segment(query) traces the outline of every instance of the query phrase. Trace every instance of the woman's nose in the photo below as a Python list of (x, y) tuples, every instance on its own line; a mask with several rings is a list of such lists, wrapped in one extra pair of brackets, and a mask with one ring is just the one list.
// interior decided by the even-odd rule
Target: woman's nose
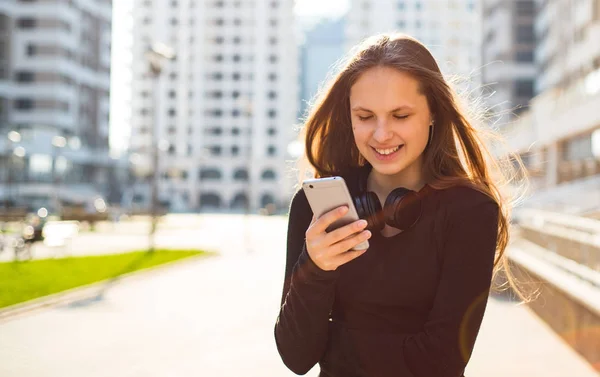
[(378, 122), (374, 133), (373, 138), (378, 141), (384, 141), (390, 139), (393, 135), (393, 133), (389, 127), (388, 128), (385, 122)]

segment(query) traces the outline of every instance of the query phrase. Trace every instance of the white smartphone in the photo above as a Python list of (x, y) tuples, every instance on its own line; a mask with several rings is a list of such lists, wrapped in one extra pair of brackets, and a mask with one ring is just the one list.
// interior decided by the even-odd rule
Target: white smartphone
[[(359, 220), (355, 206), (346, 184), (343, 178), (338, 176), (304, 180), (302, 186), (309, 203), (314, 214), (318, 218), (327, 212), (341, 206), (347, 206), (349, 210), (343, 217), (337, 220), (325, 230), (329, 232), (348, 224)], [(365, 240), (351, 249), (353, 250), (366, 250), (369, 246), (368, 240)]]

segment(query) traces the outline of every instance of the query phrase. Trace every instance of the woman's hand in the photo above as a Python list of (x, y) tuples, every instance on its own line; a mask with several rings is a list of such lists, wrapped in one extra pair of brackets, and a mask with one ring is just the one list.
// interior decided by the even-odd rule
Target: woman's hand
[[(309, 256), (316, 265), (323, 270), (333, 270), (363, 254), (367, 249), (355, 251), (350, 249), (371, 237), (371, 232), (367, 230), (362, 231), (368, 223), (364, 220), (359, 220), (327, 233), (326, 229), (334, 222), (345, 215), (348, 210), (347, 206), (341, 206), (326, 213), (318, 219), (314, 217), (309, 227), (306, 232), (306, 246)], [(359, 232), (356, 236), (352, 234)]]

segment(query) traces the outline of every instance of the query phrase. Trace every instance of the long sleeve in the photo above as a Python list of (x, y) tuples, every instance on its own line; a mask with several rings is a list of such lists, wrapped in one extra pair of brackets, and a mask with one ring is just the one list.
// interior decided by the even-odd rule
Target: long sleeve
[(319, 268), (310, 258), (305, 247), (305, 233), (309, 226), (313, 215), (304, 193), (301, 189), (295, 195), (290, 206), (287, 239), (287, 256), (283, 291), (280, 311), (275, 325), (274, 334), (278, 350), (285, 365), (296, 374), (305, 374), (319, 361), (325, 350), (328, 337), (329, 316), (333, 303), (334, 298), (335, 282), (339, 271), (325, 271)]
[(484, 313), (490, 288), (497, 240), (498, 208), (496, 203), (488, 199), (466, 209), (461, 209), (450, 218), (443, 243), (441, 273), (433, 305), (422, 331), (416, 334), (400, 336), (389, 334), (374, 340), (375, 344), (363, 344), (363, 347), (384, 347), (385, 351), (371, 356), (369, 363), (372, 368), (368, 376), (439, 377), (461, 377), (471, 355)]

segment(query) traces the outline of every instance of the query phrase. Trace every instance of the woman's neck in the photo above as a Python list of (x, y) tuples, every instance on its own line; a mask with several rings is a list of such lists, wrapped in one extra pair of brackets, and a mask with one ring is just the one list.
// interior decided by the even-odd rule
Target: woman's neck
[(403, 187), (415, 191), (419, 191), (426, 183), (425, 177), (420, 168), (418, 169), (411, 169), (412, 166), (394, 175), (385, 175), (378, 172), (375, 169), (371, 169), (367, 182), (367, 189), (376, 193), (380, 196), (386, 197), (391, 191), (399, 187)]

